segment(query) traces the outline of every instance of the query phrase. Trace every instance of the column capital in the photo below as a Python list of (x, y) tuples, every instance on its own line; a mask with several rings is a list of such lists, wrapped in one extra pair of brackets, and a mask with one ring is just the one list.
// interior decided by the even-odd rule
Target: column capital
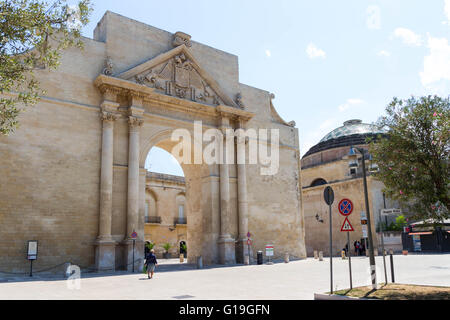
[(100, 113), (100, 117), (103, 122), (113, 122), (118, 119), (119, 116), (116, 114), (111, 112), (103, 111)]
[(129, 116), (128, 118), (129, 128), (132, 129), (137, 130), (142, 126), (144, 122), (141, 118), (133, 116)]

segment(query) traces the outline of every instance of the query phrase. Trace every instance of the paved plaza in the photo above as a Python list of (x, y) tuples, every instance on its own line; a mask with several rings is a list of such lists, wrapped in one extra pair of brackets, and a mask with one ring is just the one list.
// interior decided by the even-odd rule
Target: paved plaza
[[(199, 270), (187, 264), (179, 265), (173, 261), (162, 260), (153, 280), (148, 280), (146, 275), (122, 273), (108, 276), (82, 275), (81, 289), (69, 290), (65, 280), (35, 279), (2, 279), (0, 286), (0, 299), (148, 299), (171, 300), (175, 299), (238, 300), (254, 299), (259, 300), (296, 300), (313, 299), (314, 293), (322, 293), (330, 290), (329, 267), (329, 259), (325, 258), (322, 262), (310, 258), (303, 260), (265, 265), (236, 266), (207, 268)], [(394, 255), (396, 283), (445, 286), (450, 286), (450, 255)], [(368, 269), (369, 261), (367, 257), (352, 257), (352, 265), (354, 286), (369, 285), (370, 281)], [(333, 258), (334, 274), (334, 289), (349, 288), (348, 260)], [(378, 282), (384, 282), (383, 257), (376, 257)], [(388, 279), (391, 279), (389, 260), (387, 256)]]

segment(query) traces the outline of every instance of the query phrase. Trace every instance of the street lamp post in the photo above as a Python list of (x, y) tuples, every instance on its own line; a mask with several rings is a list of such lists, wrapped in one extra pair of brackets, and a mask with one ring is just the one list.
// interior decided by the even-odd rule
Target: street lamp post
[(365, 158), (365, 150), (355, 147), (351, 147), (349, 156), (358, 157), (352, 150), (357, 150), (362, 156), (362, 160), (363, 182), (364, 188), (365, 206), (367, 214), (368, 237), (369, 245), (369, 253), (370, 269), (372, 285), (372, 289), (377, 289), (376, 272), (376, 267), (373, 247), (373, 243), (371, 223), (371, 218), (370, 213), (368, 196), (367, 181), (366, 171)]

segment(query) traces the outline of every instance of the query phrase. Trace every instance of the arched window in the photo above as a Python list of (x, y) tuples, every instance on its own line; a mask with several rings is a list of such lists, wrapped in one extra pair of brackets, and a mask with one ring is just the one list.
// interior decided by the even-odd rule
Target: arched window
[(326, 185), (327, 183), (327, 181), (321, 178), (317, 178), (319, 179), (315, 179), (311, 184), (311, 187), (319, 186), (322, 185)]
[(187, 224), (187, 217), (185, 207), (186, 203), (185, 194), (183, 193), (179, 193), (176, 197), (176, 203), (178, 211), (177, 213), (176, 222), (178, 224)]

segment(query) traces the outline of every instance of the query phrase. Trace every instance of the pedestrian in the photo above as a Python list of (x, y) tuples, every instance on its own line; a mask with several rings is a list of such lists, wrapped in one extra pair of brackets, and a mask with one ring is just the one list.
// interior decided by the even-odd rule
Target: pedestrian
[(361, 249), (361, 245), (359, 241), (357, 241), (356, 244), (356, 255), (359, 256), (360, 254)]
[(361, 246), (361, 253), (362, 255), (366, 255), (366, 248), (364, 243), (362, 243)]
[(146, 262), (145, 262), (147, 270), (148, 275), (148, 279), (152, 279), (157, 263), (156, 255), (155, 257), (154, 253), (154, 249), (152, 249), (148, 254), (146, 257)]

